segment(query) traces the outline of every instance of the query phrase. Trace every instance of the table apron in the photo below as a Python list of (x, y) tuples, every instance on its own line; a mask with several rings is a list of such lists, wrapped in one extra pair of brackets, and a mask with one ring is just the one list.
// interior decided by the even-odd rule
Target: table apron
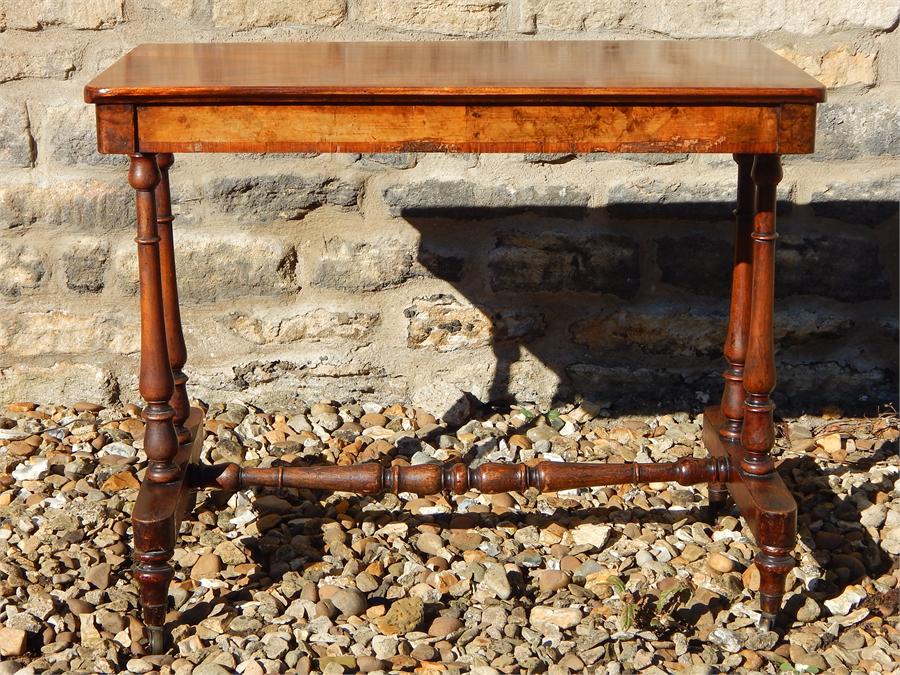
[(100, 152), (526, 152), (561, 153), (612, 152), (672, 152), (780, 154), (808, 153), (813, 151), (816, 106), (803, 104), (745, 105), (409, 105), (405, 104), (281, 105), (98, 105), (97, 115)]

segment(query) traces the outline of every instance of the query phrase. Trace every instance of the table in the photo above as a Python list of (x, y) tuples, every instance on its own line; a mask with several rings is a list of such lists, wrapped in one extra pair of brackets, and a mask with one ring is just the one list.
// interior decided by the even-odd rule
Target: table
[[(145, 44), (128, 53), (85, 86), (85, 102), (95, 104), (99, 152), (130, 155), (129, 183), (136, 192), (141, 326), (140, 393), (144, 400), (145, 448), (149, 462), (133, 512), (134, 566), (151, 653), (163, 651), (167, 590), (174, 573), (170, 564), (180, 520), (192, 509), (197, 488), (234, 490), (257, 486), (299, 487), (375, 494), (385, 490), (430, 494), (437, 492), (555, 490), (612, 484), (675, 481), (685, 485), (708, 482), (712, 514), (731, 497), (757, 539), (761, 615), (770, 623), (781, 604), (796, 538), (796, 503), (775, 469), (770, 452), (774, 443), (772, 390), (775, 384), (773, 326), (776, 187), (782, 176), (780, 156), (814, 151), (816, 104), (825, 99), (824, 86), (779, 56), (750, 41), (446, 41), (442, 42)], [(517, 152), (521, 153), (660, 152), (732, 153), (737, 166), (734, 264), (722, 402), (705, 410), (703, 439), (710, 457), (655, 464), (565, 463), (389, 466), (374, 463), (349, 466), (243, 468), (233, 463), (207, 467), (198, 462), (204, 412), (189, 405), (184, 369), (187, 357), (181, 325), (174, 257), (169, 171), (177, 152)]]

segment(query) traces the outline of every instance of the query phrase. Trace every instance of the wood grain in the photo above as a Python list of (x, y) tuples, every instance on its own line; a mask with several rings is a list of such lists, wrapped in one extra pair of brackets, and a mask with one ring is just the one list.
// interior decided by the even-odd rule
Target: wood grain
[(511, 102), (537, 101), (624, 102), (814, 103), (824, 100), (825, 87), (781, 56), (756, 43), (742, 40), (712, 40), (524, 41), (356, 42), (174, 44), (145, 44), (137, 47), (92, 80), (85, 88), (86, 102), (257, 102), (416, 101), (461, 98)]
[(471, 468), (462, 463), (386, 467), (376, 463), (342, 466), (244, 468), (234, 463), (199, 467), (196, 475), (196, 487), (216, 487), (231, 491), (253, 487), (283, 487), (377, 494), (387, 491), (397, 493), (405, 492), (427, 495), (449, 492), (461, 494), (473, 489), (485, 493), (523, 492), (531, 487), (540, 491), (556, 491), (606, 485), (676, 481), (684, 486), (710, 481), (725, 482), (730, 479), (731, 469), (727, 458), (686, 458), (667, 463), (625, 463), (617, 464), (571, 463), (541, 461), (531, 465), (511, 463), (486, 463)]
[[(354, 105), (244, 105), (240, 106), (139, 106), (137, 110), (139, 146), (143, 152), (642, 152), (695, 152), (774, 153), (781, 147), (778, 106), (498, 106)], [(808, 152), (795, 136), (785, 134), (792, 144), (791, 152)]]

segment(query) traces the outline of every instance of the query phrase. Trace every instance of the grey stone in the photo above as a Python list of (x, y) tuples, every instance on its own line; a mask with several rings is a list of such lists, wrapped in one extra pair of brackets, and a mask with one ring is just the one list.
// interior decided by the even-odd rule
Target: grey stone
[(262, 223), (280, 220), (300, 220), (313, 210), (327, 204), (342, 207), (356, 207), (361, 188), (359, 184), (331, 177), (279, 174), (236, 178), (226, 177), (218, 178), (203, 187), (203, 195), (213, 206), (242, 222)]
[(815, 160), (853, 159), (867, 156), (900, 155), (900, 119), (896, 114), (896, 104), (871, 96), (865, 98), (848, 101), (829, 101), (818, 106), (816, 151), (811, 157)]
[(37, 0), (25, 6), (12, 2), (6, 9), (5, 15), (6, 25), (10, 28), (29, 30), (37, 30), (50, 26), (65, 26), (74, 28), (95, 30), (114, 26), (124, 20), (124, 2), (120, 0), (92, 0), (88, 2), (68, 3), (61, 3), (50, 0)]
[(777, 297), (795, 294), (815, 294), (845, 301), (863, 301), (890, 297), (890, 282), (886, 271), (880, 260), (880, 247), (877, 240), (851, 235), (811, 235), (787, 234), (780, 237), (776, 251)]
[(444, 382), (433, 382), (417, 390), (410, 399), (413, 405), (426, 411), (451, 426), (459, 426), (467, 420), (471, 412), (471, 406), (467, 394), (454, 385)]
[(675, 219), (706, 220), (729, 220), (732, 216), (734, 193), (734, 180), (715, 182), (687, 182), (642, 177), (635, 180), (616, 184), (609, 189), (608, 210), (611, 217), (620, 218)]
[(511, 212), (530, 210), (564, 213), (573, 209), (582, 212), (590, 204), (590, 196), (588, 192), (567, 186), (528, 186), (516, 187), (501, 185), (481, 185), (461, 180), (447, 181), (433, 179), (425, 181), (391, 186), (382, 191), (382, 196), (392, 215), (399, 216), (446, 215), (452, 213), (452, 217), (493, 217)]
[(29, 183), (13, 185), (0, 185), (0, 228), (14, 228), (32, 225), (40, 225), (52, 228), (63, 228), (65, 232), (82, 231), (98, 232), (121, 229), (124, 224), (134, 223), (134, 194), (125, 180), (110, 182), (93, 178), (86, 178), (79, 180), (60, 180), (48, 186)]
[(831, 181), (813, 192), (810, 202), (813, 213), (817, 216), (835, 219), (850, 223), (869, 225), (876, 225), (888, 220), (896, 223), (900, 206), (900, 177), (882, 178), (873, 180)]
[(5, 96), (0, 96), (0, 166), (19, 167), (31, 167), (35, 159), (34, 141), (32, 137), (27, 107), (22, 99)]
[[(861, 236), (802, 234), (785, 233), (780, 237), (776, 249), (777, 297), (795, 295), (818, 295), (845, 301), (856, 301), (890, 297), (890, 284), (886, 271), (879, 258), (879, 246), (877, 240)], [(697, 234), (676, 238), (662, 237), (657, 244), (657, 260), (663, 282), (706, 295), (727, 296), (730, 291), (730, 277), (726, 274), (720, 274), (721, 270), (730, 268), (733, 247), (726, 241)]]
[(397, 286), (411, 277), (412, 255), (408, 245), (395, 238), (387, 237), (378, 237), (368, 241), (352, 241), (337, 237), (332, 237), (325, 242), (325, 250), (319, 259), (312, 275), (312, 283), (321, 287), (350, 292), (374, 291)]
[(512, 588), (504, 566), (501, 564), (494, 564), (489, 566), (484, 575), (482, 582), (484, 586), (496, 595), (499, 599), (509, 599), (512, 594)]
[[(185, 233), (179, 237), (176, 249), (176, 265), (179, 277), (180, 300), (186, 303), (203, 303), (250, 295), (274, 295), (288, 293), (298, 288), (297, 273), (298, 258), (295, 247), (277, 237), (236, 232), (223, 236), (205, 234)], [(136, 259), (131, 246), (119, 248), (114, 254), (113, 265), (118, 288), (127, 293), (136, 293), (138, 285)]]
[(70, 289), (80, 293), (97, 293), (103, 290), (106, 266), (109, 256), (109, 247), (101, 243), (77, 245), (66, 252), (63, 262), (65, 271), (66, 286)]
[(48, 106), (41, 111), (36, 124), (36, 134), (39, 141), (38, 155), (52, 160), (66, 166), (84, 165), (99, 166), (119, 166), (124, 170), (128, 163), (127, 157), (115, 154), (99, 154), (97, 147), (96, 116), (92, 106), (71, 103)]
[(367, 605), (366, 599), (364, 595), (355, 589), (341, 589), (334, 594), (330, 599), (333, 605), (343, 614), (348, 615), (359, 615), (365, 612)]
[(638, 243), (628, 237), (602, 234), (587, 236), (548, 231), (531, 233), (515, 232), (503, 232), (498, 238), (496, 247), (489, 253), (490, 285), (494, 291), (536, 292), (575, 291), (602, 292), (629, 297), (637, 292), (640, 280)]
[(11, 242), (0, 240), (0, 294), (9, 297), (19, 297), (23, 291), (39, 288), (45, 275), (45, 269), (42, 257), (34, 248), (24, 245), (15, 245)]
[[(81, 62), (80, 41), (77, 37), (63, 43), (54, 37), (43, 39), (30, 33), (22, 33), (6, 31), (3, 36), (3, 41), (0, 45), (0, 83), (28, 78), (35, 78), (65, 80)], [(19, 5), (24, 9), (30, 5)]]

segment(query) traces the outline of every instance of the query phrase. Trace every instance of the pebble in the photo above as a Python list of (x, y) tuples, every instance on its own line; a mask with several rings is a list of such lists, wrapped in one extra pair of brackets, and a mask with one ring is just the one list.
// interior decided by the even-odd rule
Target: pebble
[(443, 547), (443, 540), (438, 534), (426, 532), (420, 535), (419, 536), (416, 542), (416, 547), (424, 553), (431, 555), (437, 554)]
[(26, 631), (22, 629), (5, 627), (0, 630), (0, 656), (20, 656), (25, 653), (27, 641), (27, 635)]
[(378, 626), (383, 633), (390, 635), (408, 633), (418, 628), (424, 622), (424, 604), (421, 599), (413, 597), (396, 600), (378, 623)]
[[(733, 508), (710, 526), (670, 507), (703, 503), (705, 487), (613, 486), (548, 494), (525, 493), (363, 497), (291, 490), (208, 494), (182, 526), (173, 563), (177, 574), (170, 587), (173, 651), (162, 657), (132, 654), (130, 645), (141, 636), (129, 559), (129, 517), (146, 464), (139, 408), (113, 407), (94, 412), (37, 404), (0, 413), (0, 547), (0, 630), (24, 632), (24, 652), (0, 657), (0, 672), (167, 672), (182, 675), (237, 671), (250, 675), (284, 672), (431, 672), (433, 663), (465, 672), (625, 672), (617, 660), (643, 673), (775, 671), (782, 661), (828, 673), (885, 672), (900, 659), (900, 648), (884, 633), (895, 610), (891, 601), (900, 577), (891, 570), (875, 580), (873, 551), (887, 559), (900, 552), (900, 506), (895, 499), (900, 460), (890, 449), (900, 434), (896, 416), (834, 421), (810, 417), (789, 421), (793, 443), (838, 434), (841, 446), (833, 461), (817, 446), (792, 471), (800, 532), (810, 532), (793, 553), (800, 564), (788, 578), (788, 601), (798, 620), (782, 634), (757, 629), (759, 573), (752, 560), (757, 551), (745, 523)], [(237, 402), (209, 406), (205, 460), (232, 455), (251, 466), (322, 463), (452, 461), (468, 452), (484, 461), (667, 461), (702, 453), (700, 419), (684, 413), (611, 418), (608, 403), (587, 414), (562, 404), (552, 415), (532, 405), (482, 413), (455, 426), (438, 426), (433, 412), (398, 404), (324, 402), (294, 410), (266, 411)], [(660, 593), (684, 587), (693, 593), (671, 597), (662, 612), (638, 613), (627, 632), (621, 629), (623, 599), (653, 606)], [(777, 452), (792, 457), (791, 441), (779, 436)], [(612, 581), (614, 574), (626, 585), (624, 597)]]
[(712, 570), (723, 574), (731, 572), (735, 569), (735, 562), (729, 557), (717, 552), (709, 556), (707, 563)]
[(461, 628), (463, 624), (458, 618), (452, 617), (437, 617), (432, 622), (428, 629), (428, 634), (433, 637), (441, 638), (445, 638)]
[(512, 594), (512, 589), (505, 569), (502, 565), (494, 564), (489, 567), (485, 573), (483, 579), (484, 586), (495, 594), (499, 598), (505, 600), (510, 598)]
[(589, 546), (595, 549), (601, 549), (609, 539), (611, 527), (607, 525), (589, 524), (585, 523), (576, 526), (570, 531), (574, 545)]
[(867, 597), (867, 592), (860, 586), (849, 586), (838, 596), (824, 601), (825, 606), (833, 616), (845, 616), (854, 608)]
[(558, 570), (541, 570), (539, 577), (539, 588), (541, 592), (553, 592), (567, 587), (570, 580), (569, 575), (562, 571)]
[(530, 617), (530, 623), (535, 626), (542, 624), (551, 624), (559, 627), (563, 629), (571, 628), (579, 624), (582, 618), (582, 611), (576, 608), (563, 608), (540, 606), (536, 606), (531, 610)]
[(190, 577), (195, 580), (208, 579), (214, 579), (218, 577), (222, 570), (222, 561), (220, 557), (214, 553), (207, 553), (200, 556), (191, 568)]
[(94, 587), (100, 590), (104, 590), (108, 588), (111, 582), (111, 566), (107, 563), (100, 563), (89, 567), (85, 575), (85, 581)]
[(367, 602), (365, 596), (357, 590), (353, 589), (341, 589), (329, 598), (332, 604), (343, 614), (347, 616), (357, 616), (363, 614), (367, 608)]

